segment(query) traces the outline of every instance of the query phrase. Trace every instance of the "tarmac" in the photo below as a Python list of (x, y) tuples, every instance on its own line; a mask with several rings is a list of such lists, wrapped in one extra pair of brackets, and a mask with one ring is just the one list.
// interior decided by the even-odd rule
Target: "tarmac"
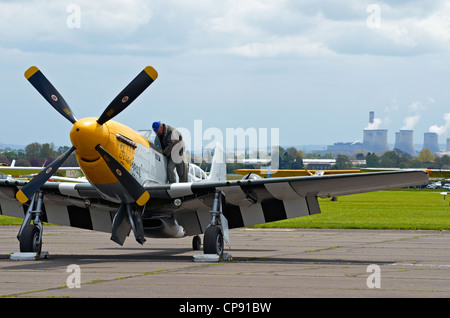
[(215, 298), (234, 299), (262, 299), (297, 298), (450, 298), (450, 231), (367, 230), (311, 229), (235, 229), (230, 231), (232, 248), (225, 251), (233, 256), (230, 262), (194, 262), (194, 255), (203, 253), (192, 249), (192, 238), (172, 239), (150, 239), (141, 247), (131, 235), (121, 247), (110, 240), (110, 234), (59, 226), (44, 226), (43, 251), (49, 251), (46, 259), (26, 261), (10, 260), (10, 254), (19, 251), (17, 238), (18, 226), (0, 226), (0, 296), (8, 298), (63, 298), (175, 298), (179, 300)]

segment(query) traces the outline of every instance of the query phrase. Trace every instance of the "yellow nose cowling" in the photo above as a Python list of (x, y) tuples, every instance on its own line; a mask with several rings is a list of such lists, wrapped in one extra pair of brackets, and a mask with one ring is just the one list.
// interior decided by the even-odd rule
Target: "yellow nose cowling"
[(97, 123), (97, 118), (92, 117), (88, 117), (80, 120), (75, 123), (72, 128), (70, 134), (70, 138), (73, 145), (76, 149), (77, 154), (83, 161), (90, 162), (96, 161), (100, 158), (100, 154), (98, 152), (95, 148), (99, 144), (103, 147), (107, 147), (109, 140), (109, 132), (107, 124), (101, 125)]

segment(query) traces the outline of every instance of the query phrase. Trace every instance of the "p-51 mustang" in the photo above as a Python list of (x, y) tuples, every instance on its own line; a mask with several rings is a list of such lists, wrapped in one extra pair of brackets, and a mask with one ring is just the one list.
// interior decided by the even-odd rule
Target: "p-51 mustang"
[[(203, 241), (203, 253), (223, 255), (224, 239), (230, 246), (229, 229), (320, 213), (318, 197), (324, 198), (428, 183), (428, 175), (422, 171), (383, 172), (320, 176), (263, 179), (254, 174), (235, 181), (227, 181), (224, 152), (220, 145), (216, 146), (209, 176), (196, 165), (190, 164), (189, 182), (167, 184), (167, 159), (163, 155), (158, 138), (152, 130), (136, 132), (112, 119), (132, 103), (159, 75), (150, 65), (139, 73), (111, 103), (98, 118), (91, 117), (78, 120), (64, 99), (38, 68), (34, 66), (25, 71), (25, 77), (56, 110), (73, 124), (70, 134), (72, 147), (46, 167), (29, 182), (21, 181), (0, 180), (0, 205), (2, 214), (24, 218), (18, 234), (21, 252), (33, 252), (40, 253), (42, 245), (43, 221), (52, 223), (111, 233), (111, 240), (122, 245), (132, 230), (137, 242), (143, 244), (147, 237), (174, 237), (193, 236), (193, 249), (201, 249), (200, 234), (204, 234)], [(88, 183), (46, 182), (73, 151)]]

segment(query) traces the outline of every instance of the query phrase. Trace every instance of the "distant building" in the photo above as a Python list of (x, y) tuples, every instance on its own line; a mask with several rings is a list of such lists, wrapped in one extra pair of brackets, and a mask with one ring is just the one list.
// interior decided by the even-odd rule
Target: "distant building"
[(346, 152), (352, 155), (354, 154), (361, 153), (363, 148), (361, 142), (338, 142), (328, 146), (326, 152), (339, 153)]

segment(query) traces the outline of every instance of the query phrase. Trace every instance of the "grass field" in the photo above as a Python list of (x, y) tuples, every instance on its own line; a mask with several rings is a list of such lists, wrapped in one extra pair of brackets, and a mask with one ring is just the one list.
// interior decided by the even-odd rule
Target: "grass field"
[[(280, 221), (259, 225), (255, 227), (302, 228), (341, 228), (364, 229), (395, 229), (450, 230), (450, 194), (445, 198), (438, 192), (422, 191), (383, 191), (352, 195), (339, 197), (336, 202), (329, 199), (318, 199), (322, 212), (321, 214)], [(21, 225), (21, 219), (4, 216), (0, 216), (0, 225)]]
[(331, 228), (364, 229), (395, 229), (450, 230), (450, 195), (445, 198), (439, 192), (421, 191), (380, 191), (339, 197), (336, 202), (329, 199), (318, 199), (322, 212), (321, 214), (274, 222), (261, 225), (257, 227), (305, 228)]

